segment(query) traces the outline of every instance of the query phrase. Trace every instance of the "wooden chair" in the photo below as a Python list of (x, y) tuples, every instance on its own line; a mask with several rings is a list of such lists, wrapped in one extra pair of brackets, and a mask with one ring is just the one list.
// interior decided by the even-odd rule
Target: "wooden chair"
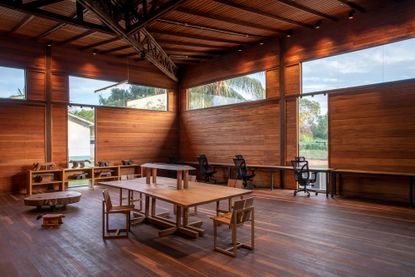
[[(241, 247), (246, 248), (251, 250), (254, 249), (254, 216), (253, 197), (247, 199), (235, 201), (231, 212), (220, 215), (212, 218), (214, 226), (214, 250), (231, 256), (236, 257), (237, 253), (237, 249)], [(222, 224), (228, 225), (232, 232), (232, 246), (228, 248), (224, 249), (217, 246), (217, 227)], [(250, 245), (238, 242), (237, 239), (237, 227), (241, 226), (247, 221), (251, 221), (251, 241)]]
[[(102, 233), (103, 239), (126, 238), (130, 230), (130, 212), (133, 210), (134, 206), (113, 206), (111, 200), (108, 190), (103, 191), (102, 214)], [(126, 218), (126, 227), (123, 229), (109, 229), (109, 214), (125, 214)], [(120, 232), (125, 232), (125, 235), (120, 235)], [(109, 235), (109, 233), (115, 233), (115, 235)]]

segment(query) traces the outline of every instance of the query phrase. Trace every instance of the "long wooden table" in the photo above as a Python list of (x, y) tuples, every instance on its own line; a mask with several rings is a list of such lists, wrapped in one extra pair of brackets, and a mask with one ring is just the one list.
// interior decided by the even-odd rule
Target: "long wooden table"
[(186, 189), (188, 188), (189, 178), (189, 171), (196, 169), (188, 165), (176, 164), (153, 163), (146, 163), (141, 165), (141, 176), (146, 176), (146, 183), (150, 185), (151, 179), (153, 184), (157, 184), (157, 170), (159, 169), (171, 171), (176, 171), (177, 173), (176, 186), (177, 190)]
[[(253, 164), (247, 164), (247, 167), (253, 169), (257, 169), (261, 170), (270, 171), (270, 179), (271, 177), (270, 189), (273, 190), (274, 188), (274, 172), (277, 171), (283, 173), (288, 170), (293, 170), (293, 166), (281, 165), (275, 165)], [(209, 165), (216, 168), (221, 167), (227, 169), (227, 177), (231, 179), (231, 170), (236, 166), (232, 163), (225, 163), (209, 162)], [(327, 188), (329, 187), (330, 177), (329, 179), (329, 174), (331, 170), (330, 168), (310, 168), (310, 171), (316, 173), (326, 173), (326, 178)], [(281, 174), (280, 184), (280, 188), (284, 188), (284, 176), (285, 175)], [(194, 165), (198, 162), (192, 161), (182, 161), (181, 163)], [(326, 191), (327, 198), (329, 194), (328, 189)]]
[[(144, 194), (145, 198), (145, 202), (144, 221), (159, 225), (166, 228), (159, 232), (159, 236), (164, 236), (177, 233), (184, 234), (191, 237), (196, 238), (200, 235), (203, 235), (204, 231), (201, 227), (202, 223), (201, 221), (189, 223), (189, 218), (188, 211), (189, 207), (215, 202), (218, 211), (220, 201), (249, 194), (253, 191), (248, 190), (195, 182), (190, 181), (187, 189), (177, 190), (177, 180), (172, 178), (158, 177), (157, 184), (146, 184), (146, 178), (141, 178), (129, 180), (100, 182), (98, 184), (120, 189), (120, 191), (125, 190), (138, 192)], [(156, 207), (154, 207), (157, 199), (170, 203), (177, 206), (176, 219), (174, 222), (162, 216), (156, 215)]]
[(330, 189), (332, 198), (337, 194), (337, 175), (339, 178), (339, 191), (341, 190), (342, 184), (342, 180), (341, 178), (342, 174), (355, 174), (359, 175), (390, 176), (397, 176), (408, 177), (409, 181), (408, 198), (409, 205), (414, 208), (414, 188), (415, 184), (414, 183), (415, 173), (405, 172), (382, 171), (370, 170), (363, 170), (345, 169), (341, 169), (337, 168), (331, 170), (332, 180), (331, 185), (331, 189)]

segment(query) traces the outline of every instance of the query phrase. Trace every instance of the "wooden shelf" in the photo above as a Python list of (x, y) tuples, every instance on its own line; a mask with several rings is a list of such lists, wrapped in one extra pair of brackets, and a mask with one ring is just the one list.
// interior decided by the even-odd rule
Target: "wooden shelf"
[[(141, 170), (140, 165), (136, 164), (131, 165), (115, 165), (104, 167), (96, 167), (74, 168), (57, 169), (49, 170), (43, 170), (37, 171), (29, 170), (27, 176), (27, 194), (30, 195), (32, 194), (32, 188), (36, 186), (56, 184), (60, 184), (60, 190), (64, 191), (66, 186), (69, 182), (84, 181), (90, 182), (92, 188), (94, 188), (95, 182), (101, 180), (108, 180), (113, 179), (117, 180), (122, 178), (122, 176), (127, 176), (130, 180), (130, 177), (136, 178), (141, 176)], [(49, 181), (35, 182), (35, 178), (40, 175), (48, 175), (53, 180)], [(83, 173), (88, 173), (87, 178), (81, 179), (71, 179), (70, 176), (77, 174), (81, 174)], [(103, 171), (108, 171), (111, 170), (111, 176), (105, 176), (101, 177), (96, 175)]]

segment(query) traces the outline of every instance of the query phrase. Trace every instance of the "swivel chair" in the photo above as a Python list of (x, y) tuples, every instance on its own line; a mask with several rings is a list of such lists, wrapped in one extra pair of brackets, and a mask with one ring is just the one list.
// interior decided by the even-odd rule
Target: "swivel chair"
[(216, 181), (213, 177), (213, 175), (217, 172), (213, 169), (210, 169), (209, 167), (208, 160), (205, 154), (200, 154), (197, 158), (199, 164), (199, 168), (200, 174), (204, 182), (208, 182), (213, 181), (215, 184), (216, 182)]
[(252, 182), (252, 178), (256, 175), (254, 170), (248, 170), (245, 160), (242, 155), (235, 155), (234, 159), (233, 159), (237, 172), (237, 177), (238, 179), (242, 179), (244, 188), (250, 189), (256, 187), (250, 182)]
[(317, 177), (316, 173), (311, 172), (309, 168), (308, 161), (306, 161), (304, 157), (295, 157), (295, 159), (291, 161), (294, 171), (295, 180), (296, 180), (298, 184), (298, 189), (294, 190), (294, 195), (295, 197), (298, 192), (302, 192), (307, 193), (307, 197), (310, 197), (310, 192), (314, 192), (316, 196), (319, 193), (315, 190), (307, 188), (309, 187), (313, 187)]

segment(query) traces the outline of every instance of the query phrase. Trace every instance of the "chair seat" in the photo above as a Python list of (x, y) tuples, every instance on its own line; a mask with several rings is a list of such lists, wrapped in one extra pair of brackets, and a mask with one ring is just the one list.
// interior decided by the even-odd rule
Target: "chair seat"
[(232, 213), (233, 212), (229, 212), (227, 213), (226, 213), (222, 215), (217, 216), (212, 218), (213, 220), (221, 223), (229, 225), (231, 223)]

